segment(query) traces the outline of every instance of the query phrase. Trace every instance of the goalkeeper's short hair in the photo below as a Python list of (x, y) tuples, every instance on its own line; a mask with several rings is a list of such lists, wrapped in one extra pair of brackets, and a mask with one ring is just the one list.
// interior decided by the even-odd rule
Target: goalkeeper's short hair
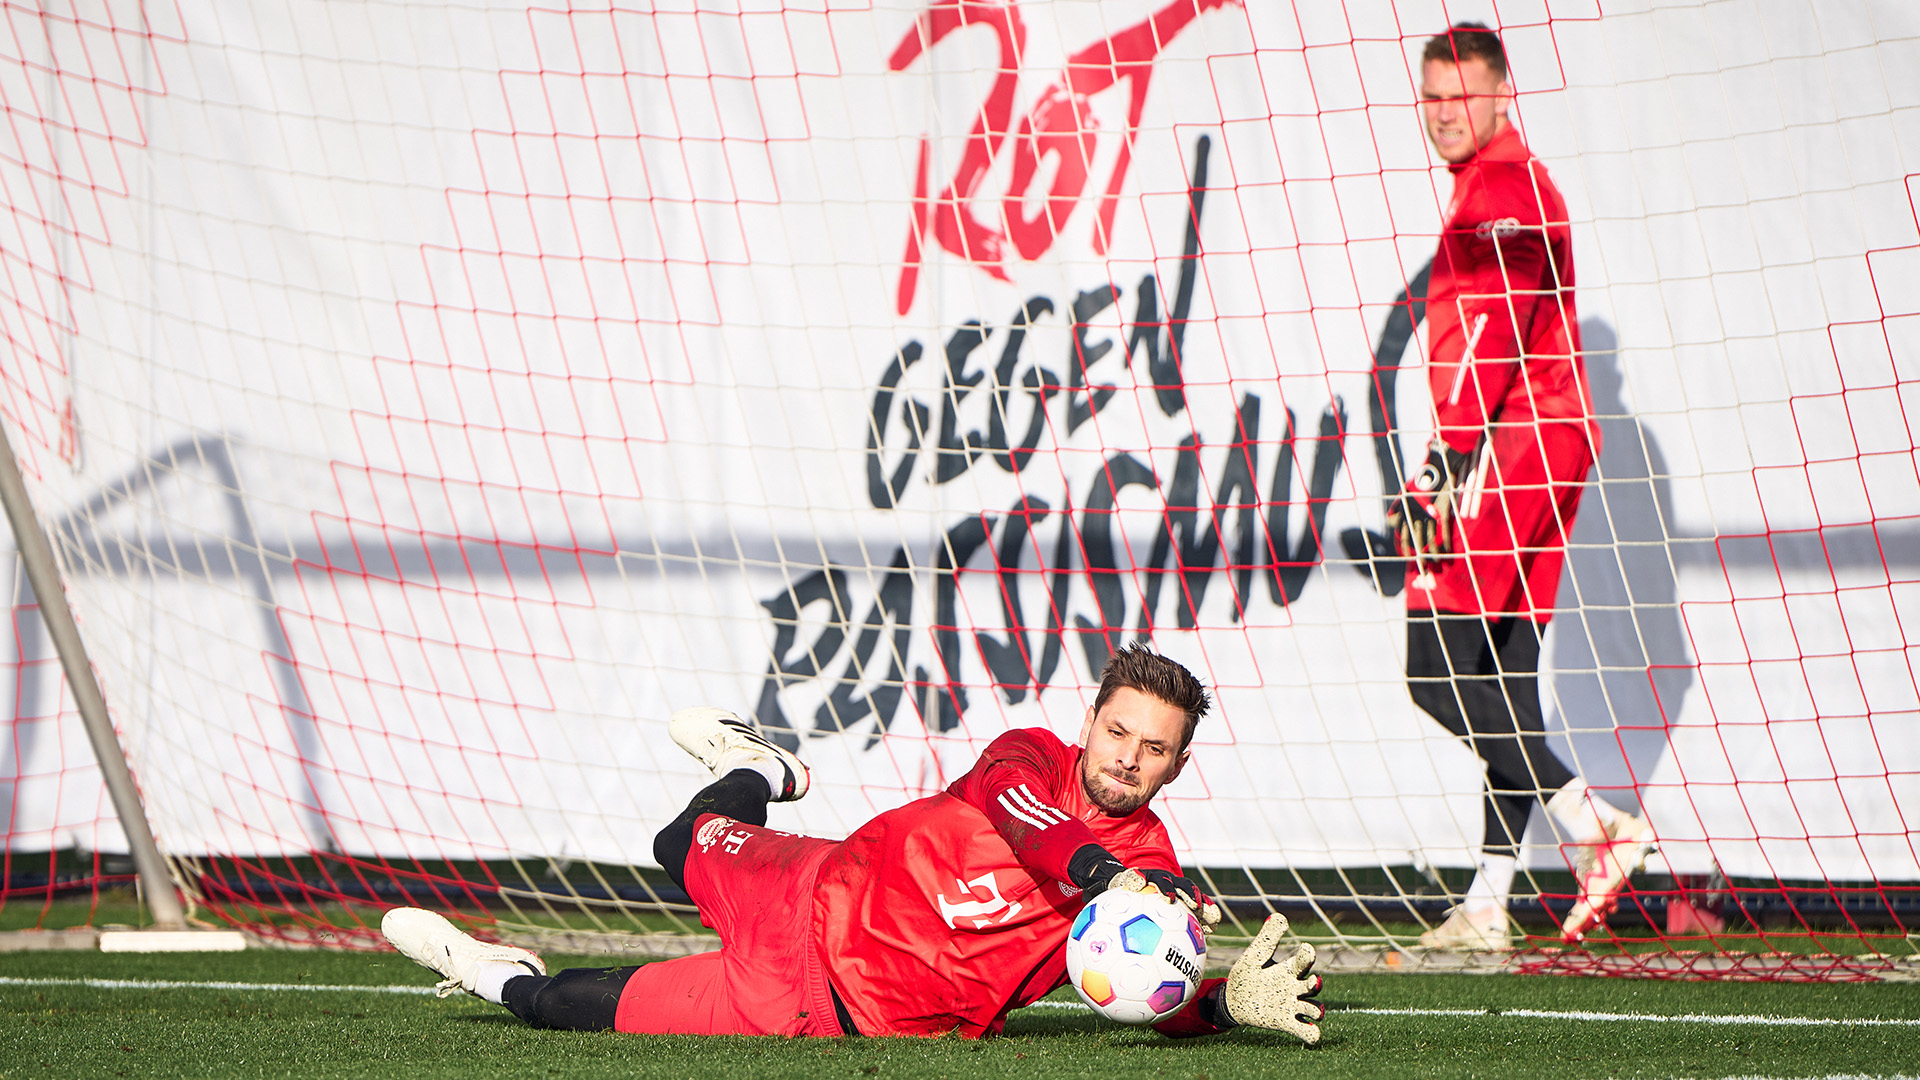
[(1506, 81), (1508, 74), (1507, 58), (1501, 38), (1481, 22), (1463, 21), (1452, 25), (1447, 31), (1428, 40), (1423, 49), (1422, 64), (1436, 60), (1460, 62), (1476, 58), (1482, 60), (1500, 81)]
[(1123, 646), (1111, 656), (1102, 671), (1100, 686), (1094, 704), (1096, 714), (1119, 688), (1130, 688), (1154, 697), (1183, 712), (1187, 721), (1180, 748), (1185, 749), (1199, 720), (1210, 708), (1209, 695), (1201, 683), (1186, 667), (1139, 644)]

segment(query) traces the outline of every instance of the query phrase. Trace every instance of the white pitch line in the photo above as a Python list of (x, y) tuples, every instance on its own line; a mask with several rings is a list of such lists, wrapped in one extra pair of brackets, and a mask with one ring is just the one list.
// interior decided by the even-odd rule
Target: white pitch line
[(429, 995), (437, 992), (433, 986), (298, 984), (145, 980), (128, 980), (85, 978), (34, 978), (0, 977), (0, 987), (9, 986), (79, 986), (98, 989), (175, 989), (252, 991), (357, 992), (414, 995)]
[(1622, 1014), (1597, 1012), (1520, 1009), (1501, 1009), (1496, 1012), (1484, 1009), (1414, 1009), (1346, 1008), (1332, 1011), (1349, 1014), (1451, 1017), (1515, 1017), (1558, 1020), (1711, 1024), (1719, 1025), (1802, 1026), (1920, 1026), (1920, 1019), (1902, 1018), (1852, 1018), (1773, 1016), (1750, 1014)]
[[(1877, 1026), (1888, 1027), (1920, 1027), (1920, 1019), (1898, 1018), (1853, 1018), (1694, 1014), (1677, 1015), (1519, 1009), (1505, 1009), (1493, 1012), (1484, 1009), (1336, 1008), (1329, 1015), (1363, 1015), (1474, 1018), (1512, 1018), (1610, 1022), (1636, 1022), (1797, 1027)], [(353, 992), (428, 996), (437, 992), (433, 986), (252, 983), (226, 981), (194, 981), (0, 977), (0, 987), (75, 986), (102, 989), (164, 990), (169, 989), (286, 992)], [(1091, 1010), (1084, 1003), (1063, 1001), (1039, 1001), (1028, 1007)]]
[[(1723, 1015), (1705, 1014), (1666, 1015), (1662, 1014), (1625, 1014), (1584, 1011), (1565, 1011), (1522, 1009), (1502, 1009), (1495, 1012), (1484, 1009), (1442, 1009), (1336, 1008), (1329, 1011), (1329, 1015), (1371, 1015), (1419, 1017), (1512, 1018), (1615, 1022), (1689, 1023), (1715, 1025), (1794, 1026), (1887, 1026), (1920, 1027), (1920, 1019), (1894, 1018), (1847, 1018), (1770, 1016), (1746, 1014)], [(1089, 1006), (1076, 1002), (1042, 1001), (1032, 1004), (1039, 1007), (1091, 1010)]]

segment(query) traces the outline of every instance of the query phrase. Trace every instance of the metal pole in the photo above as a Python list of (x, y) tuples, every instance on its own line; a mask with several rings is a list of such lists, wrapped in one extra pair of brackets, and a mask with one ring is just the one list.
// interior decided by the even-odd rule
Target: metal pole
[(20, 469), (3, 427), (0, 423), (0, 495), (43, 620), (61, 663), (113, 804), (128, 841), (145, 898), (158, 929), (179, 929), (185, 927), (185, 914), (152, 833), (128, 764), (111, 724), (105, 702), (84, 647), (50, 545), (34, 513)]

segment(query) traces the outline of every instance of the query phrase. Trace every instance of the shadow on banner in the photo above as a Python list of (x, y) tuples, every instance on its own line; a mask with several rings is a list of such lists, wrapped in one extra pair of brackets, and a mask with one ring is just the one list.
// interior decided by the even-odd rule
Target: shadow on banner
[(1671, 496), (1665, 459), (1652, 432), (1639, 422), (1624, 401), (1617, 335), (1605, 321), (1590, 318), (1581, 325), (1588, 377), (1603, 442), (1576, 520), (1563, 573), (1560, 610), (1551, 624), (1547, 649), (1552, 674), (1547, 682), (1547, 727), (1554, 751), (1614, 805), (1639, 811), (1636, 782), (1645, 782), (1668, 747), (1663, 715), (1676, 716), (1695, 676), (1676, 599), (1676, 582), (1666, 523), (1671, 520)]

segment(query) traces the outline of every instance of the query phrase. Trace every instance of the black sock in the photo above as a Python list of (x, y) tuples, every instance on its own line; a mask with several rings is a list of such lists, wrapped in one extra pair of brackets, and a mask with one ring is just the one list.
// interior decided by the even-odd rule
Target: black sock
[(657, 834), (654, 844), (655, 857), (676, 884), (685, 887), (685, 863), (693, 842), (695, 823), (702, 815), (717, 814), (757, 826), (765, 826), (772, 791), (765, 777), (751, 770), (737, 769), (701, 790), (676, 819)]
[(502, 1004), (516, 1016), (530, 1023), (534, 1023), (533, 1001), (541, 990), (553, 981), (549, 976), (528, 974), (509, 979), (502, 986)]
[(580, 1031), (610, 1030), (614, 1027), (620, 995), (627, 981), (638, 968), (628, 967), (603, 969), (581, 968), (564, 970), (553, 976), (521, 976), (508, 980), (502, 988), (503, 1004), (518, 1017), (537, 1028)]

